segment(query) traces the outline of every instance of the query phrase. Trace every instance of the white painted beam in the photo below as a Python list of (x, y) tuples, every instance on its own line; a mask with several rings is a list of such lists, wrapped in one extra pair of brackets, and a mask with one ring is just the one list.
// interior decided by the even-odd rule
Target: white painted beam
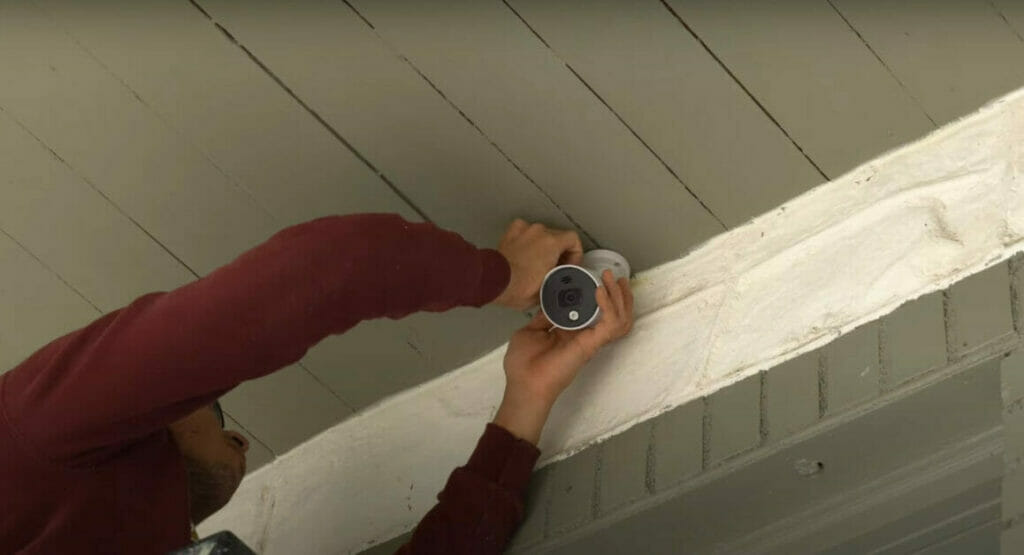
[[(905, 301), (949, 285), (1019, 251), (1024, 233), (1024, 197), (1020, 193), (1019, 169), (1024, 162), (1024, 90), (988, 105), (979, 113), (861, 167), (705, 244), (687, 257), (643, 273), (634, 280), (638, 321), (631, 336), (600, 354), (558, 401), (541, 442), (544, 462), (554, 461), (679, 405), (824, 344), (844, 332), (887, 313)], [(262, 553), (356, 551), (410, 529), (432, 505), (452, 468), (464, 462), (498, 403), (503, 389), (502, 348), (421, 387), (403, 392), (326, 431), (247, 478), (232, 504), (203, 525), (204, 533), (229, 527)]]

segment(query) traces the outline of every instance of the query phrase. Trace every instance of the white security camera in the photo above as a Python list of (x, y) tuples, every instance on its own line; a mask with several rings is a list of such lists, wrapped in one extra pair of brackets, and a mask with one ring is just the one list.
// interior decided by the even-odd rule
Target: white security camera
[(547, 319), (556, 327), (567, 330), (577, 330), (594, 325), (599, 321), (600, 312), (596, 299), (597, 288), (602, 286), (602, 275), (605, 269), (610, 270), (616, 280), (630, 277), (630, 266), (624, 257), (616, 252), (604, 249), (595, 249), (585, 253), (581, 265), (566, 264), (555, 267), (545, 276), (540, 293), (540, 305)]

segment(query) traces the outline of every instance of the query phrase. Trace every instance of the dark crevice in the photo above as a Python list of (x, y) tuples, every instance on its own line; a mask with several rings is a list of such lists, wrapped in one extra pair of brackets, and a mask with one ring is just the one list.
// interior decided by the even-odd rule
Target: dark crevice
[[(542, 187), (492, 139), (457, 105), (407, 57), (392, 48), (396, 56), (415, 72), (425, 82), (452, 108), (520, 174), (540, 192), (576, 229), (582, 235), (597, 248), (601, 248), (600, 243), (575, 220), (571, 214), (567, 211)], [(347, 0), (341, 0), (369, 26), (383, 43), (388, 44), (367, 18), (362, 14)]]
[(296, 102), (319, 123), (337, 140), (382, 180), (398, 197), (415, 211), (424, 221), (432, 223), (431, 219), (380, 170), (364, 156), (315, 110), (304, 101), (300, 97), (246, 47), (240, 42), (224, 27), (219, 23), (195, 0), (188, 0), (194, 7), (210, 20), (226, 38), (240, 49)]
[(818, 413), (819, 419), (824, 419), (828, 412), (829, 379), (828, 370), (828, 360), (824, 350), (819, 352), (817, 361), (818, 365), (817, 369), (818, 375)]
[[(592, 95), (599, 100), (602, 104), (658, 161), (684, 188), (703, 208), (709, 214), (725, 229), (730, 229), (723, 221), (686, 183), (673, 169), (620, 115), (617, 111), (613, 109), (610, 105), (570, 64), (562, 60), (563, 64)], [(530, 31), (538, 40), (554, 53), (554, 51), (538, 32), (526, 21), (524, 17), (505, 0), (501, 0), (505, 5)]]
[(659, 154), (613, 109), (569, 64), (564, 64), (569, 70), (630, 132), (684, 188), (701, 206), (706, 212), (710, 215), (721, 225), (723, 229), (728, 230), (729, 226), (700, 198)]
[(32, 137), (75, 175), (81, 179), (124, 217), (134, 225), (143, 233), (196, 278), (200, 275), (179, 257), (175, 253), (130, 215), (126, 212), (102, 190), (83, 174), (79, 172), (52, 148), (19, 120), (0, 107), (0, 112), (4, 112), (21, 128)]
[(917, 106), (934, 127), (938, 127), (937, 123), (927, 111), (916, 97), (906, 86), (882, 58), (868, 42), (831, 0), (826, 0), (830, 6), (841, 19), (845, 22), (848, 27), (858, 38), (897, 83), (900, 87)]
[(1014, 35), (1022, 42), (1024, 42), (1024, 38), (1017, 30), (1014, 25), (1010, 22), (1002, 11), (990, 0), (988, 4), (993, 11), (1000, 17)]
[(767, 444), (769, 437), (769, 419), (767, 411), (767, 392), (768, 388), (767, 381), (767, 371), (761, 371), (759, 374), (759, 406), (760, 410), (759, 427), (759, 432), (760, 446)]
[(232, 174), (222, 167), (205, 150), (196, 144), (173, 124), (164, 118), (163, 114), (147, 102), (127, 81), (119, 75), (87, 47), (55, 18), (44, 9), (40, 8), (55, 25), (84, 53), (116, 81), (156, 118), (174, 132), (184, 141), (193, 148), (232, 186), (248, 197), (252, 202), (270, 218), (276, 220), (275, 216), (260, 202), (250, 190), (242, 185)]
[(79, 297), (88, 304), (100, 314), (105, 313), (102, 309), (96, 305), (79, 290), (69, 282), (59, 273), (47, 264), (32, 251), (19, 241), (13, 236), (2, 228), (0, 228), (0, 234), (5, 236), (19, 247), (24, 252), (31, 257), (47, 271), (53, 275)]
[(702, 404), (703, 409), (702, 414), (702, 444), (701, 470), (706, 472), (711, 466), (711, 436), (712, 430), (711, 401), (710, 397), (702, 397)]
[(236, 418), (231, 415), (226, 409), (224, 412), (224, 414), (232, 419), (232, 420), (237, 426), (239, 428), (251, 437), (260, 445), (268, 451), (269, 451), (275, 458), (278, 454), (261, 440), (247, 428)]
[(315, 373), (306, 367), (301, 361), (295, 364), (312, 377), (312, 379), (321, 385), (325, 389), (335, 398), (352, 414), (357, 412), (353, 405), (348, 402), (343, 398), (331, 387), (326, 383)]
[(781, 124), (753, 94), (746, 86), (718, 56), (708, 45), (665, 0), (660, 0), (662, 4), (691, 35), (727, 74), (784, 135), (819, 174), (825, 180), (831, 179)]

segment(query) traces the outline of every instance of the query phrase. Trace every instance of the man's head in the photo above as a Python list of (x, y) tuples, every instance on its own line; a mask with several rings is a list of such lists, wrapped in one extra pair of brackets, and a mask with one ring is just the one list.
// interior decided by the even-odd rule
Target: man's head
[(194, 523), (200, 522), (224, 506), (236, 490), (245, 474), (245, 454), (248, 449), (248, 441), (239, 433), (224, 429), (224, 417), (218, 402), (194, 412), (169, 426), (169, 430), (184, 458), (188, 477), (189, 497), (191, 516)]

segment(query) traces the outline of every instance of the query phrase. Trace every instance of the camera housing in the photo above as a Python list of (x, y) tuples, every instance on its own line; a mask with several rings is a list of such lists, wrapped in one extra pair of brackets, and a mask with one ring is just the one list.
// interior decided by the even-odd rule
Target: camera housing
[(602, 286), (601, 275), (605, 269), (611, 270), (616, 280), (630, 276), (630, 267), (625, 258), (616, 252), (603, 249), (597, 249), (585, 253), (581, 265), (568, 264), (557, 266), (546, 275), (540, 291), (540, 305), (546, 317), (555, 327), (572, 331), (595, 325), (600, 320), (600, 311), (596, 299), (597, 288)]

